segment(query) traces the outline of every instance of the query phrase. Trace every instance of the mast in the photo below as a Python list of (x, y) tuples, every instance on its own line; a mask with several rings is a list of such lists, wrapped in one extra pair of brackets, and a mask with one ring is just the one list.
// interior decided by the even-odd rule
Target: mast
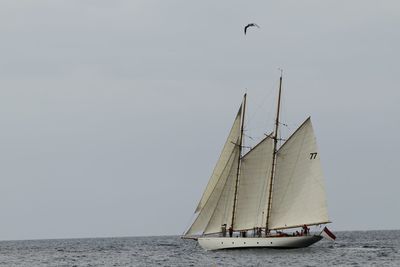
[(276, 117), (275, 124), (275, 129), (273, 139), (274, 140), (273, 151), (272, 165), (271, 172), (269, 187), (268, 200), (268, 204), (266, 222), (266, 235), (267, 235), (269, 231), (268, 226), (271, 212), (272, 204), (272, 190), (275, 171), (276, 165), (277, 145), (278, 139), (279, 119), (280, 111), (281, 93), (282, 85), (282, 69), (281, 71), (280, 81), (279, 85), (278, 100)]
[(233, 208), (232, 215), (231, 223), (231, 227), (233, 230), (235, 214), (236, 210), (237, 194), (238, 186), (240, 171), (241, 156), (242, 150), (243, 136), (244, 126), (244, 122), (246, 105), (246, 101), (247, 93), (245, 93), (244, 96), (243, 102), (243, 106), (241, 122), (241, 128), (239, 142), (239, 153), (237, 169), (235, 185), (234, 196)]

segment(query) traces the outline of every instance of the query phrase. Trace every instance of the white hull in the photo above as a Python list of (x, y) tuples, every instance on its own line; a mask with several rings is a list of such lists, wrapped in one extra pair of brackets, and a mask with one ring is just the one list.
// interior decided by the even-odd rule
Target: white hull
[(248, 237), (244, 238), (240, 237), (202, 237), (198, 238), (198, 242), (203, 249), (208, 250), (231, 249), (256, 248), (300, 248), (307, 247), (321, 240), (323, 238), (319, 235), (310, 235), (306, 236), (298, 236), (276, 237)]

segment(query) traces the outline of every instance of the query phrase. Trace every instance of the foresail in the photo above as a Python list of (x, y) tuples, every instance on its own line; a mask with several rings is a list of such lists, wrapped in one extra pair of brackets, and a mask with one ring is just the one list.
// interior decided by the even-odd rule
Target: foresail
[(320, 161), (320, 156), (318, 152), (317, 145), (310, 118), (308, 118), (286, 142), (277, 152), (277, 160), (273, 187), (271, 217), (268, 227), (270, 229), (289, 228), (309, 224), (325, 223), (329, 221), (327, 212), (326, 197)]
[[(204, 234), (216, 233), (221, 231), (221, 226), (225, 224), (229, 227), (232, 218), (234, 197), (235, 186), (237, 174), (237, 164), (232, 164), (229, 173), (217, 204), (215, 209), (209, 221), (209, 222), (204, 231)], [(233, 163), (237, 163), (239, 159), (239, 149), (237, 149), (234, 155)]]
[(242, 106), (241, 106), (234, 121), (233, 125), (224, 146), (218, 161), (216, 165), (209, 181), (195, 212), (199, 212), (202, 209), (209, 198), (220, 178), (222, 173), (225, 169), (230, 157), (237, 146), (240, 136), (240, 127), (242, 111)]
[(238, 196), (235, 220), (234, 229), (238, 230), (243, 229), (251, 229), (255, 227), (265, 227), (265, 220), (267, 204), (268, 181), (271, 171), (273, 147), (273, 139), (268, 137), (267, 137), (242, 158), (240, 170), (240, 175), (238, 191)]
[[(197, 217), (185, 235), (191, 235), (202, 234), (206, 232), (206, 228), (212, 229), (215, 222), (220, 220), (225, 221), (225, 219), (218, 219), (217, 217), (216, 208), (221, 209), (222, 201), (228, 201), (228, 197), (226, 195), (229, 193), (232, 180), (231, 177), (233, 170), (237, 171), (239, 152), (239, 148), (238, 144), (240, 140), (240, 132), (242, 112), (242, 105), (238, 112), (233, 124), (218, 161), (201, 199), (196, 209)], [(232, 210), (232, 206), (231, 208), (230, 215), (219, 215), (217, 216), (227, 217), (231, 216)], [(233, 202), (233, 195), (231, 195), (232, 200)]]
[[(198, 214), (195, 220), (189, 229), (185, 234), (186, 236), (208, 233), (214, 230), (213, 226), (217, 220), (216, 216), (221, 216), (216, 212), (217, 208), (221, 209), (221, 206), (224, 201), (228, 201), (226, 194), (230, 192), (226, 191), (231, 188), (232, 184), (232, 173), (237, 169), (238, 157), (239, 153), (237, 147), (231, 154), (225, 167), (220, 176), (209, 197)], [(219, 232), (221, 224), (220, 223), (217, 232)], [(230, 213), (231, 214), (232, 207), (230, 207)], [(229, 196), (233, 199), (233, 195)], [(223, 217), (230, 217), (228, 215)]]

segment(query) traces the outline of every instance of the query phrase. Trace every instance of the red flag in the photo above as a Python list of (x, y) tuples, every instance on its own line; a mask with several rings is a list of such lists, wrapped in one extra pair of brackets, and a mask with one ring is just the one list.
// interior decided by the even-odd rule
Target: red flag
[(322, 236), (333, 241), (337, 238), (336, 237), (327, 227), (324, 227), (323, 231), (321, 233)]

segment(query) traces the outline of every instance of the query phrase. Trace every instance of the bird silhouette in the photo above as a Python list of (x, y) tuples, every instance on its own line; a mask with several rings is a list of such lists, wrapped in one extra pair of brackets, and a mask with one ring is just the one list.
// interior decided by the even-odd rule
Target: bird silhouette
[(244, 33), (246, 36), (247, 30), (249, 27), (255, 27), (259, 28), (261, 27), (254, 23), (250, 23), (244, 27)]

